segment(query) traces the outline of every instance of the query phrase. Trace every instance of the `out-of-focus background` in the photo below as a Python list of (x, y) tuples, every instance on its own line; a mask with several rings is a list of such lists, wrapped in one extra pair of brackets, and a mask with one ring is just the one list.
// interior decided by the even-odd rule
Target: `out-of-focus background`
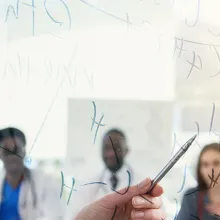
[[(0, 127), (15, 126), (24, 131), (27, 137), (28, 155), (25, 164), (33, 169), (39, 168), (59, 179), (61, 170), (70, 184), (71, 176), (77, 180), (85, 179), (87, 175), (94, 174), (103, 166), (100, 155), (100, 143), (103, 133), (113, 127), (121, 128), (126, 134), (131, 151), (127, 160), (145, 177), (149, 176), (153, 178), (174, 154), (192, 135), (199, 132), (198, 138), (190, 149), (161, 182), (165, 190), (164, 205), (169, 219), (173, 219), (181, 204), (182, 195), (187, 188), (196, 185), (195, 168), (198, 155), (204, 144), (214, 141), (219, 141), (220, 129), (220, 105), (219, 101), (220, 63), (219, 49), (220, 45), (219, 1), (209, 0), (184, 1), (180, 0), (110, 0), (54, 0), (22, 1), (9, 0), (0, 2), (0, 98), (1, 102)], [(96, 123), (103, 117), (102, 122), (106, 126), (99, 126), (94, 144), (97, 123), (91, 130), (94, 114), (94, 103), (96, 107)]]

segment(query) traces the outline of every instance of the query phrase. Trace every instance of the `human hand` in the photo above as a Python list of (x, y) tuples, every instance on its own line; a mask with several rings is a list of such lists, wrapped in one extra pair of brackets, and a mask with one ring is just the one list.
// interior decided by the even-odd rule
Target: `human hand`
[(130, 187), (127, 193), (123, 195), (120, 195), (125, 192), (126, 188), (119, 191), (120, 194), (114, 192), (105, 196), (98, 200), (90, 204), (80, 211), (74, 220), (135, 220), (160, 220), (165, 219), (165, 214), (161, 208), (162, 203), (159, 197), (163, 192), (163, 189), (159, 185), (155, 186), (151, 193), (147, 195), (144, 194), (149, 190), (152, 181), (148, 178), (138, 184)]

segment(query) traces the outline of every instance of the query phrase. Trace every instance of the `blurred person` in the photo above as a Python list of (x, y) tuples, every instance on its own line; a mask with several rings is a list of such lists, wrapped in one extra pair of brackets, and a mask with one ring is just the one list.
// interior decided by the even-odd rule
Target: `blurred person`
[(163, 193), (163, 189), (157, 184), (150, 194), (146, 195), (145, 194), (149, 189), (151, 182), (150, 177), (144, 180), (139, 184), (130, 187), (125, 195), (126, 188), (119, 191), (120, 194), (114, 193), (109, 194), (94, 202), (90, 204), (80, 211), (74, 220), (104, 220), (108, 219), (121, 220), (129, 220), (133, 219), (142, 220), (160, 220), (165, 219), (165, 214), (161, 207), (162, 202), (159, 196)]
[(181, 208), (177, 217), (177, 220), (188, 220), (193, 218), (203, 220), (211, 220), (220, 219), (220, 145), (217, 143), (212, 143), (205, 146), (202, 150), (199, 157), (197, 167), (197, 178), (198, 186), (195, 188), (189, 189), (184, 195), (182, 203)]
[(62, 207), (60, 201), (59, 193), (60, 185), (51, 177), (44, 174), (44, 173), (37, 170), (30, 170), (24, 166), (23, 158), (26, 156), (26, 138), (23, 132), (17, 128), (9, 127), (4, 129), (0, 130), (0, 157), (4, 165), (4, 169), (0, 176), (0, 220), (7, 220), (55, 220), (62, 219)]
[(75, 216), (80, 210), (88, 204), (100, 198), (109, 193), (113, 192), (113, 190), (117, 190), (129, 185), (129, 173), (130, 175), (130, 184), (136, 184), (143, 178), (138, 172), (133, 170), (131, 166), (125, 162), (126, 157), (129, 151), (127, 141), (125, 135), (121, 130), (117, 129), (110, 129), (104, 136), (102, 142), (102, 149), (101, 153), (103, 162), (105, 166), (101, 173), (95, 175), (88, 179), (87, 183), (93, 183), (95, 184), (90, 184), (80, 187), (79, 190), (73, 193), (70, 202), (69, 206), (67, 210), (67, 219), (71, 216)]

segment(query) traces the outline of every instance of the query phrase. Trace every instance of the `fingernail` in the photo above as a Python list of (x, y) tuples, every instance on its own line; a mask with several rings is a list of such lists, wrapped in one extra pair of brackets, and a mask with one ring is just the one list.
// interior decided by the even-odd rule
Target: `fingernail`
[(135, 199), (134, 201), (136, 205), (142, 205), (146, 203), (146, 201), (142, 198), (138, 198), (140, 197), (136, 198)]
[(142, 181), (142, 182), (138, 184), (138, 188), (143, 188), (141, 187), (145, 186), (151, 182), (150, 178), (148, 178)]
[(134, 211), (133, 214), (134, 218), (140, 218), (144, 217), (144, 212), (140, 211)]

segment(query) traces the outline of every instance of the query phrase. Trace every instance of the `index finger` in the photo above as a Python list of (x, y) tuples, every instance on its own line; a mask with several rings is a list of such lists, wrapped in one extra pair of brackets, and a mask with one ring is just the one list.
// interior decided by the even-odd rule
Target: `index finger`
[(149, 194), (155, 197), (161, 196), (164, 192), (163, 188), (158, 184), (156, 184), (156, 185)]
[(153, 188), (151, 192), (147, 193), (149, 190), (151, 186), (152, 182), (152, 180), (148, 181), (144, 180), (142, 182), (138, 184), (139, 186), (137, 187), (141, 188), (140, 191), (139, 195), (140, 193), (140, 195), (147, 194), (151, 195), (155, 197), (161, 196), (160, 195), (164, 192), (162, 187), (158, 184), (156, 184), (154, 188)]

